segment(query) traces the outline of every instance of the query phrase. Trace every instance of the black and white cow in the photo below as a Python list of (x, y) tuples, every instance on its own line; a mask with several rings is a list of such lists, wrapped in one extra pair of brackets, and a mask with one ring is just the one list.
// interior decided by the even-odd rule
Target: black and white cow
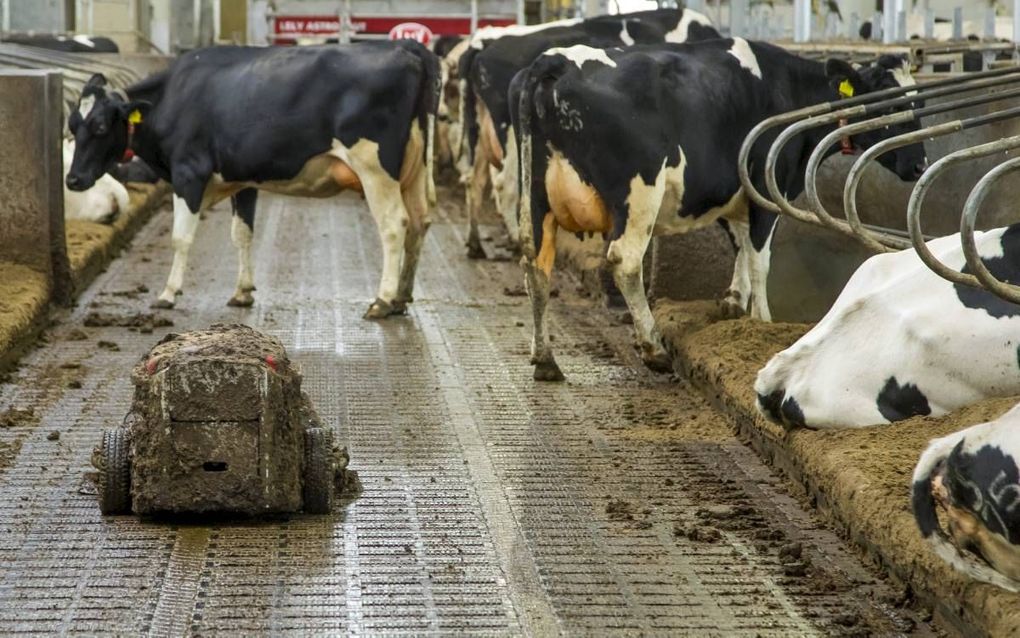
[(173, 268), (156, 305), (171, 308), (182, 288), (188, 255), (202, 210), (229, 196), (237, 199), (232, 235), (240, 260), (237, 289), (229, 304), (243, 306), (253, 304), (250, 254), (257, 189), (297, 196), (328, 197), (350, 188), (363, 193), (378, 227), (383, 249), (383, 270), (377, 298), (365, 315), (372, 319), (403, 312), (412, 298), (414, 276), (434, 194), (432, 175), (433, 130), (440, 89), (439, 60), (415, 41), (405, 40), (341, 46), (277, 48), (219, 47), (191, 52), (179, 58), (168, 71), (149, 78), (121, 92), (107, 90), (101, 75), (92, 79), (68, 123), (78, 142), (66, 185), (75, 190), (86, 190), (130, 149), (172, 184), (174, 193)]
[(491, 184), (493, 195), (513, 245), (519, 242), (518, 205), (518, 180), (516, 138), (512, 126), (508, 91), (514, 76), (547, 50), (582, 44), (594, 47), (629, 46), (637, 44), (692, 41), (718, 38), (719, 34), (704, 15), (686, 9), (664, 9), (624, 14), (599, 16), (572, 24), (545, 29), (524, 35), (505, 35), (491, 42), (475, 54), (466, 54), (460, 58), (460, 76), (465, 83), (462, 89), (463, 125), (472, 165), (467, 194), (470, 224), (468, 242), (468, 257), (485, 258), (478, 233), (478, 221), (485, 189)]
[[(767, 418), (790, 427), (834, 428), (871, 426), (921, 415), (939, 416), (985, 398), (1020, 395), (1020, 308), (984, 290), (951, 283), (929, 270), (912, 249), (868, 258), (854, 273), (828, 313), (794, 345), (779, 353), (759, 372), (755, 385), (760, 410)], [(1020, 225), (976, 233), (977, 247), (988, 269), (1001, 279), (1020, 284)], [(929, 250), (950, 268), (968, 272), (958, 234), (928, 241)]]
[[(580, 46), (547, 51), (513, 84), (517, 99), (522, 163), (521, 239), (527, 283), (534, 309), (533, 360), (536, 380), (558, 380), (563, 378), (545, 337), (544, 320), (558, 228), (577, 233), (601, 233), (608, 241), (606, 259), (631, 312), (645, 363), (654, 370), (667, 370), (670, 364), (648, 305), (642, 282), (642, 259), (653, 235), (683, 233), (724, 219), (738, 249), (734, 278), (723, 303), (739, 314), (751, 303), (753, 316), (769, 320), (765, 286), (775, 216), (750, 203), (740, 185), (735, 161), (746, 132), (766, 117), (807, 105), (840, 99), (836, 86), (848, 80), (858, 95), (912, 81), (902, 59), (887, 57), (870, 66), (858, 68), (834, 59), (825, 64), (800, 58), (774, 46), (737, 38), (678, 45), (671, 44), (603, 50)], [(818, 129), (786, 146), (777, 180), (791, 198), (802, 190), (803, 166), (811, 148), (829, 129)], [(882, 162), (904, 179), (915, 179), (926, 162), (920, 145), (882, 156)], [(752, 155), (752, 170), (762, 192), (760, 169), (768, 146), (758, 144)], [(862, 148), (908, 127), (900, 127), (853, 139)]]
[[(462, 134), (462, 96), (468, 89), (467, 80), (460, 77), (461, 58), (465, 58), (464, 67), (469, 70), (474, 56), (494, 41), (505, 36), (518, 37), (549, 29), (568, 26), (579, 23), (581, 19), (566, 19), (531, 25), (487, 26), (476, 30), (474, 34), (458, 43), (443, 55), (442, 64), (444, 88), (439, 120), (442, 133), (437, 133), (437, 137), (445, 136), (449, 145), (449, 161), (458, 171), (461, 183), (468, 184), (471, 178), (471, 164)], [(470, 116), (474, 118), (473, 110)]]
[[(931, 544), (937, 554), (954, 568), (980, 581), (990, 583), (1014, 592), (1020, 591), (1020, 446), (1020, 405), (996, 420), (970, 427), (948, 436), (933, 440), (921, 457), (913, 475), (912, 502), (915, 519), (922, 534)], [(938, 509), (942, 510), (950, 532), (948, 538), (939, 523)], [(986, 561), (980, 562), (962, 550), (971, 550)]]

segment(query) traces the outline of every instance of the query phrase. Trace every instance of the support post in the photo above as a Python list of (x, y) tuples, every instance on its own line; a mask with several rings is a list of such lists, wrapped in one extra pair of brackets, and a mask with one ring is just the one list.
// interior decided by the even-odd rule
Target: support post
[(1012, 29), (1012, 38), (1014, 42), (1020, 42), (1020, 0), (1013, 0)]
[(963, 40), (963, 18), (962, 7), (955, 7), (953, 10), (953, 40)]
[(525, 5), (525, 0), (517, 0), (517, 12), (516, 10), (517, 18), (517, 24), (522, 25), (526, 24)]
[(794, 0), (794, 41), (800, 43), (809, 42), (811, 38), (811, 4), (810, 0)]
[(747, 29), (749, 5), (748, 0), (731, 0), (730, 5), (730, 37), (743, 37), (747, 36)]
[(470, 20), (470, 31), (472, 35), (477, 31), (478, 25), (478, 0), (470, 0), (471, 17)]
[(64, 226), (62, 152), (62, 73), (52, 71), (14, 70), (0, 73), (0, 129), (0, 146), (6, 151), (0, 154), (0, 191), (5, 195), (0, 200), (0, 254), (4, 261), (28, 267), (42, 274), (48, 282), (50, 298), (56, 303), (66, 305), (71, 301), (72, 285), (66, 249), (66, 238)]

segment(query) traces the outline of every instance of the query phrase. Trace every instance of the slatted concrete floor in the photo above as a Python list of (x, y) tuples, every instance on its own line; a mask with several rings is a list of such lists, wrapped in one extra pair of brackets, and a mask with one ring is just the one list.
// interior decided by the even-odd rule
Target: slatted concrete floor
[[(411, 316), (373, 324), (360, 318), (375, 289), (380, 260), (373, 225), (360, 200), (292, 200), (266, 197), (260, 208), (256, 240), (257, 306), (249, 310), (226, 308), (236, 272), (227, 212), (216, 211), (203, 222), (178, 310), (164, 311), (179, 332), (218, 321), (243, 321), (280, 337), (304, 372), (305, 386), (320, 412), (347, 445), (363, 486), (334, 516), (268, 521), (140, 521), (133, 517), (102, 518), (84, 475), (102, 428), (118, 425), (130, 401), (129, 369), (167, 328), (146, 335), (120, 327), (86, 328), (87, 340), (70, 339), (90, 312), (143, 313), (169, 270), (169, 214), (158, 216), (49, 334), (48, 343), (29, 355), (13, 381), (0, 388), (0, 407), (33, 408), (35, 417), (0, 430), (0, 635), (49, 633), (183, 635), (323, 634), (650, 635), (931, 635), (908, 611), (893, 611), (898, 596), (864, 569), (837, 540), (813, 521), (685, 383), (643, 371), (630, 348), (629, 326), (617, 326), (562, 278), (550, 321), (568, 384), (535, 385), (527, 361), (530, 315), (514, 262), (467, 262), (460, 225), (439, 220), (427, 242)], [(799, 544), (805, 548), (800, 562), (779, 556)], [(140, 283), (154, 292), (134, 295)]]

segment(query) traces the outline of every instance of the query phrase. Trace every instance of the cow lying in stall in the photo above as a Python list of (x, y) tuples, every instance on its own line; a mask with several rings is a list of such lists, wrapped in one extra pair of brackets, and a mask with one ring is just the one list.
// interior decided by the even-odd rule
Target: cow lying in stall
[(486, 189), (491, 185), (493, 198), (506, 226), (511, 245), (515, 247), (519, 244), (517, 147), (508, 94), (513, 77), (547, 50), (584, 44), (593, 47), (623, 47), (639, 44), (694, 41), (719, 38), (719, 34), (705, 15), (686, 9), (663, 9), (624, 14), (599, 16), (575, 23), (522, 35), (505, 35), (491, 42), (480, 51), (461, 56), (458, 73), (462, 81), (462, 125), (471, 164), (471, 173), (467, 189), (467, 204), (469, 216), (468, 257), (485, 258), (478, 231), (482, 200)]
[[(759, 408), (767, 418), (790, 427), (832, 428), (868, 426), (900, 420), (917, 415), (941, 415), (985, 398), (1020, 394), (1019, 339), (1020, 307), (1005, 301), (987, 291), (946, 281), (927, 268), (913, 250), (872, 256), (857, 269), (828, 313), (796, 343), (778, 354), (759, 372), (755, 385)], [(975, 237), (983, 262), (999, 279), (1020, 282), (1020, 225), (976, 233)], [(947, 266), (968, 273), (958, 234), (928, 241), (928, 248)]]
[[(995, 420), (970, 427), (948, 436), (933, 440), (921, 457), (913, 475), (912, 498), (914, 516), (921, 533), (931, 544), (938, 555), (956, 569), (980, 581), (996, 585), (1014, 592), (1020, 591), (1020, 476), (1017, 463), (1020, 458), (1020, 405)], [(952, 539), (948, 538), (939, 523), (937, 508), (942, 510)], [(964, 553), (964, 549), (971, 549), (988, 563), (983, 564)]]
[(254, 287), (250, 257), (257, 189), (308, 197), (327, 197), (349, 189), (363, 193), (378, 227), (383, 249), (383, 270), (377, 298), (364, 315), (372, 320), (404, 312), (412, 297), (415, 272), (435, 193), (432, 178), (434, 127), (440, 88), (439, 59), (416, 42), (404, 40), (343, 46), (282, 48), (218, 47), (190, 52), (177, 59), (169, 70), (137, 83), (123, 92), (107, 91), (102, 76), (93, 76), (68, 122), (78, 144), (66, 183), (72, 190), (86, 190), (130, 149), (172, 184), (174, 195), (173, 266), (165, 288), (154, 305), (171, 308), (182, 289), (188, 254), (196, 232), (200, 213), (227, 197), (235, 197), (236, 206), (231, 235), (240, 259), (236, 291), (229, 305), (251, 306)]
[[(748, 130), (769, 116), (816, 103), (839, 100), (838, 86), (846, 80), (857, 95), (913, 82), (902, 59), (886, 55), (874, 64), (856, 68), (835, 59), (824, 63), (802, 59), (775, 46), (737, 38), (680, 45), (661, 45), (604, 50), (580, 46), (548, 51), (515, 79), (511, 93), (520, 97), (514, 117), (521, 144), (522, 178), (521, 224), (526, 282), (535, 313), (532, 352), (536, 380), (563, 379), (545, 335), (545, 315), (559, 227), (573, 233), (601, 233), (609, 241), (606, 259), (629, 307), (646, 366), (665, 372), (671, 366), (647, 302), (642, 279), (642, 259), (653, 235), (683, 233), (723, 219), (738, 249), (733, 279), (723, 303), (736, 315), (750, 306), (753, 317), (770, 320), (765, 290), (771, 242), (776, 216), (750, 203), (741, 188), (736, 169), (737, 153)], [(810, 149), (832, 128), (817, 129), (787, 145), (776, 177), (790, 199), (802, 191), (804, 165)], [(905, 180), (917, 179), (925, 163), (923, 147), (915, 144), (881, 156), (882, 164)], [(912, 123), (853, 138), (854, 145), (865, 148), (884, 138), (918, 128)], [(750, 160), (756, 186), (763, 191), (761, 169), (768, 145), (757, 144)]]
[[(109, 174), (104, 174), (96, 180), (93, 186), (84, 191), (74, 191), (64, 185), (64, 214), (66, 219), (87, 221), (106, 224), (110, 223), (121, 213), (127, 211), (129, 204), (128, 193), (124, 185)], [(64, 140), (62, 147), (64, 177), (70, 169), (73, 160), (75, 144), (70, 140)]]

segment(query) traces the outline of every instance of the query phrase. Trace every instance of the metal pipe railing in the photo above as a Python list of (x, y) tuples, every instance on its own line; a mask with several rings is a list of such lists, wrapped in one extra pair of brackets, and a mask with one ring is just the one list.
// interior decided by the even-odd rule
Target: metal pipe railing
[[(843, 203), (848, 223), (855, 233), (864, 238), (878, 240), (879, 236), (866, 229), (861, 222), (856, 201), (857, 192), (866, 168), (881, 155), (895, 149), (958, 132), (1014, 118), (1020, 117), (1020, 106), (984, 115), (950, 121), (884, 140), (864, 152), (854, 163), (847, 176), (843, 192)], [(975, 105), (995, 101), (1009, 97), (1020, 97), (1020, 89), (987, 95), (966, 105)], [(898, 249), (909, 248), (911, 244), (897, 241), (889, 247)], [(947, 107), (938, 112), (949, 110), (952, 102), (938, 107)], [(811, 174), (809, 181), (813, 182), (816, 176)]]
[[(807, 223), (819, 223), (860, 241), (872, 250), (883, 252), (890, 249), (899, 250), (910, 246), (902, 238), (884, 233), (863, 231), (859, 221), (854, 225), (832, 217), (822, 206), (810, 177), (805, 174), (805, 189), (811, 189), (808, 196), (815, 210), (807, 211), (793, 206), (779, 187), (775, 175), (777, 164), (783, 148), (793, 137), (808, 130), (844, 121), (852, 117), (863, 117), (907, 105), (912, 105), (921, 100), (916, 92), (909, 91), (906, 95), (815, 116), (790, 125), (779, 134), (771, 146), (766, 159), (764, 171), (765, 182), (772, 200), (784, 214)], [(989, 100), (987, 95), (955, 101), (950, 104), (942, 104), (899, 112), (852, 124), (841, 128), (844, 134), (856, 134), (886, 126), (905, 123), (972, 103), (977, 104)], [(1006, 85), (1020, 82), (1020, 75), (1007, 75), (980, 79), (971, 84), (945, 86), (928, 90), (920, 89), (925, 98), (941, 97), (967, 91)], [(829, 134), (814, 148), (815, 169), (835, 141)]]
[(938, 80), (919, 85), (893, 87), (841, 100), (822, 103), (805, 107), (767, 118), (752, 128), (745, 138), (738, 154), (738, 176), (746, 194), (755, 204), (770, 212), (778, 214), (783, 212), (776, 203), (763, 196), (755, 187), (750, 175), (749, 162), (751, 152), (755, 144), (766, 131), (779, 126), (788, 125), (798, 121), (838, 111), (841, 117), (854, 118), (868, 114), (866, 110), (854, 108), (915, 92), (910, 101), (921, 100), (920, 94), (928, 94), (932, 90), (947, 87), (959, 86), (958, 92), (987, 86), (982, 84), (964, 87), (986, 79), (1020, 74), (1020, 67), (1009, 67)]
[(907, 211), (907, 219), (912, 245), (922, 262), (941, 277), (951, 282), (979, 288), (984, 287), (981, 281), (976, 276), (960, 272), (948, 267), (932, 254), (925, 242), (920, 221), (920, 215), (924, 200), (936, 179), (950, 167), (970, 161), (1020, 148), (1020, 136), (1010, 137), (954, 152), (942, 158), (933, 164), (918, 181), (911, 194)]
[(966, 201), (961, 219), (960, 233), (962, 246), (967, 265), (979, 282), (992, 293), (1011, 303), (1020, 304), (1020, 286), (999, 280), (987, 269), (978, 252), (974, 235), (977, 215), (991, 187), (999, 178), (1020, 168), (1020, 158), (1013, 158), (998, 165), (983, 176), (973, 188)]

